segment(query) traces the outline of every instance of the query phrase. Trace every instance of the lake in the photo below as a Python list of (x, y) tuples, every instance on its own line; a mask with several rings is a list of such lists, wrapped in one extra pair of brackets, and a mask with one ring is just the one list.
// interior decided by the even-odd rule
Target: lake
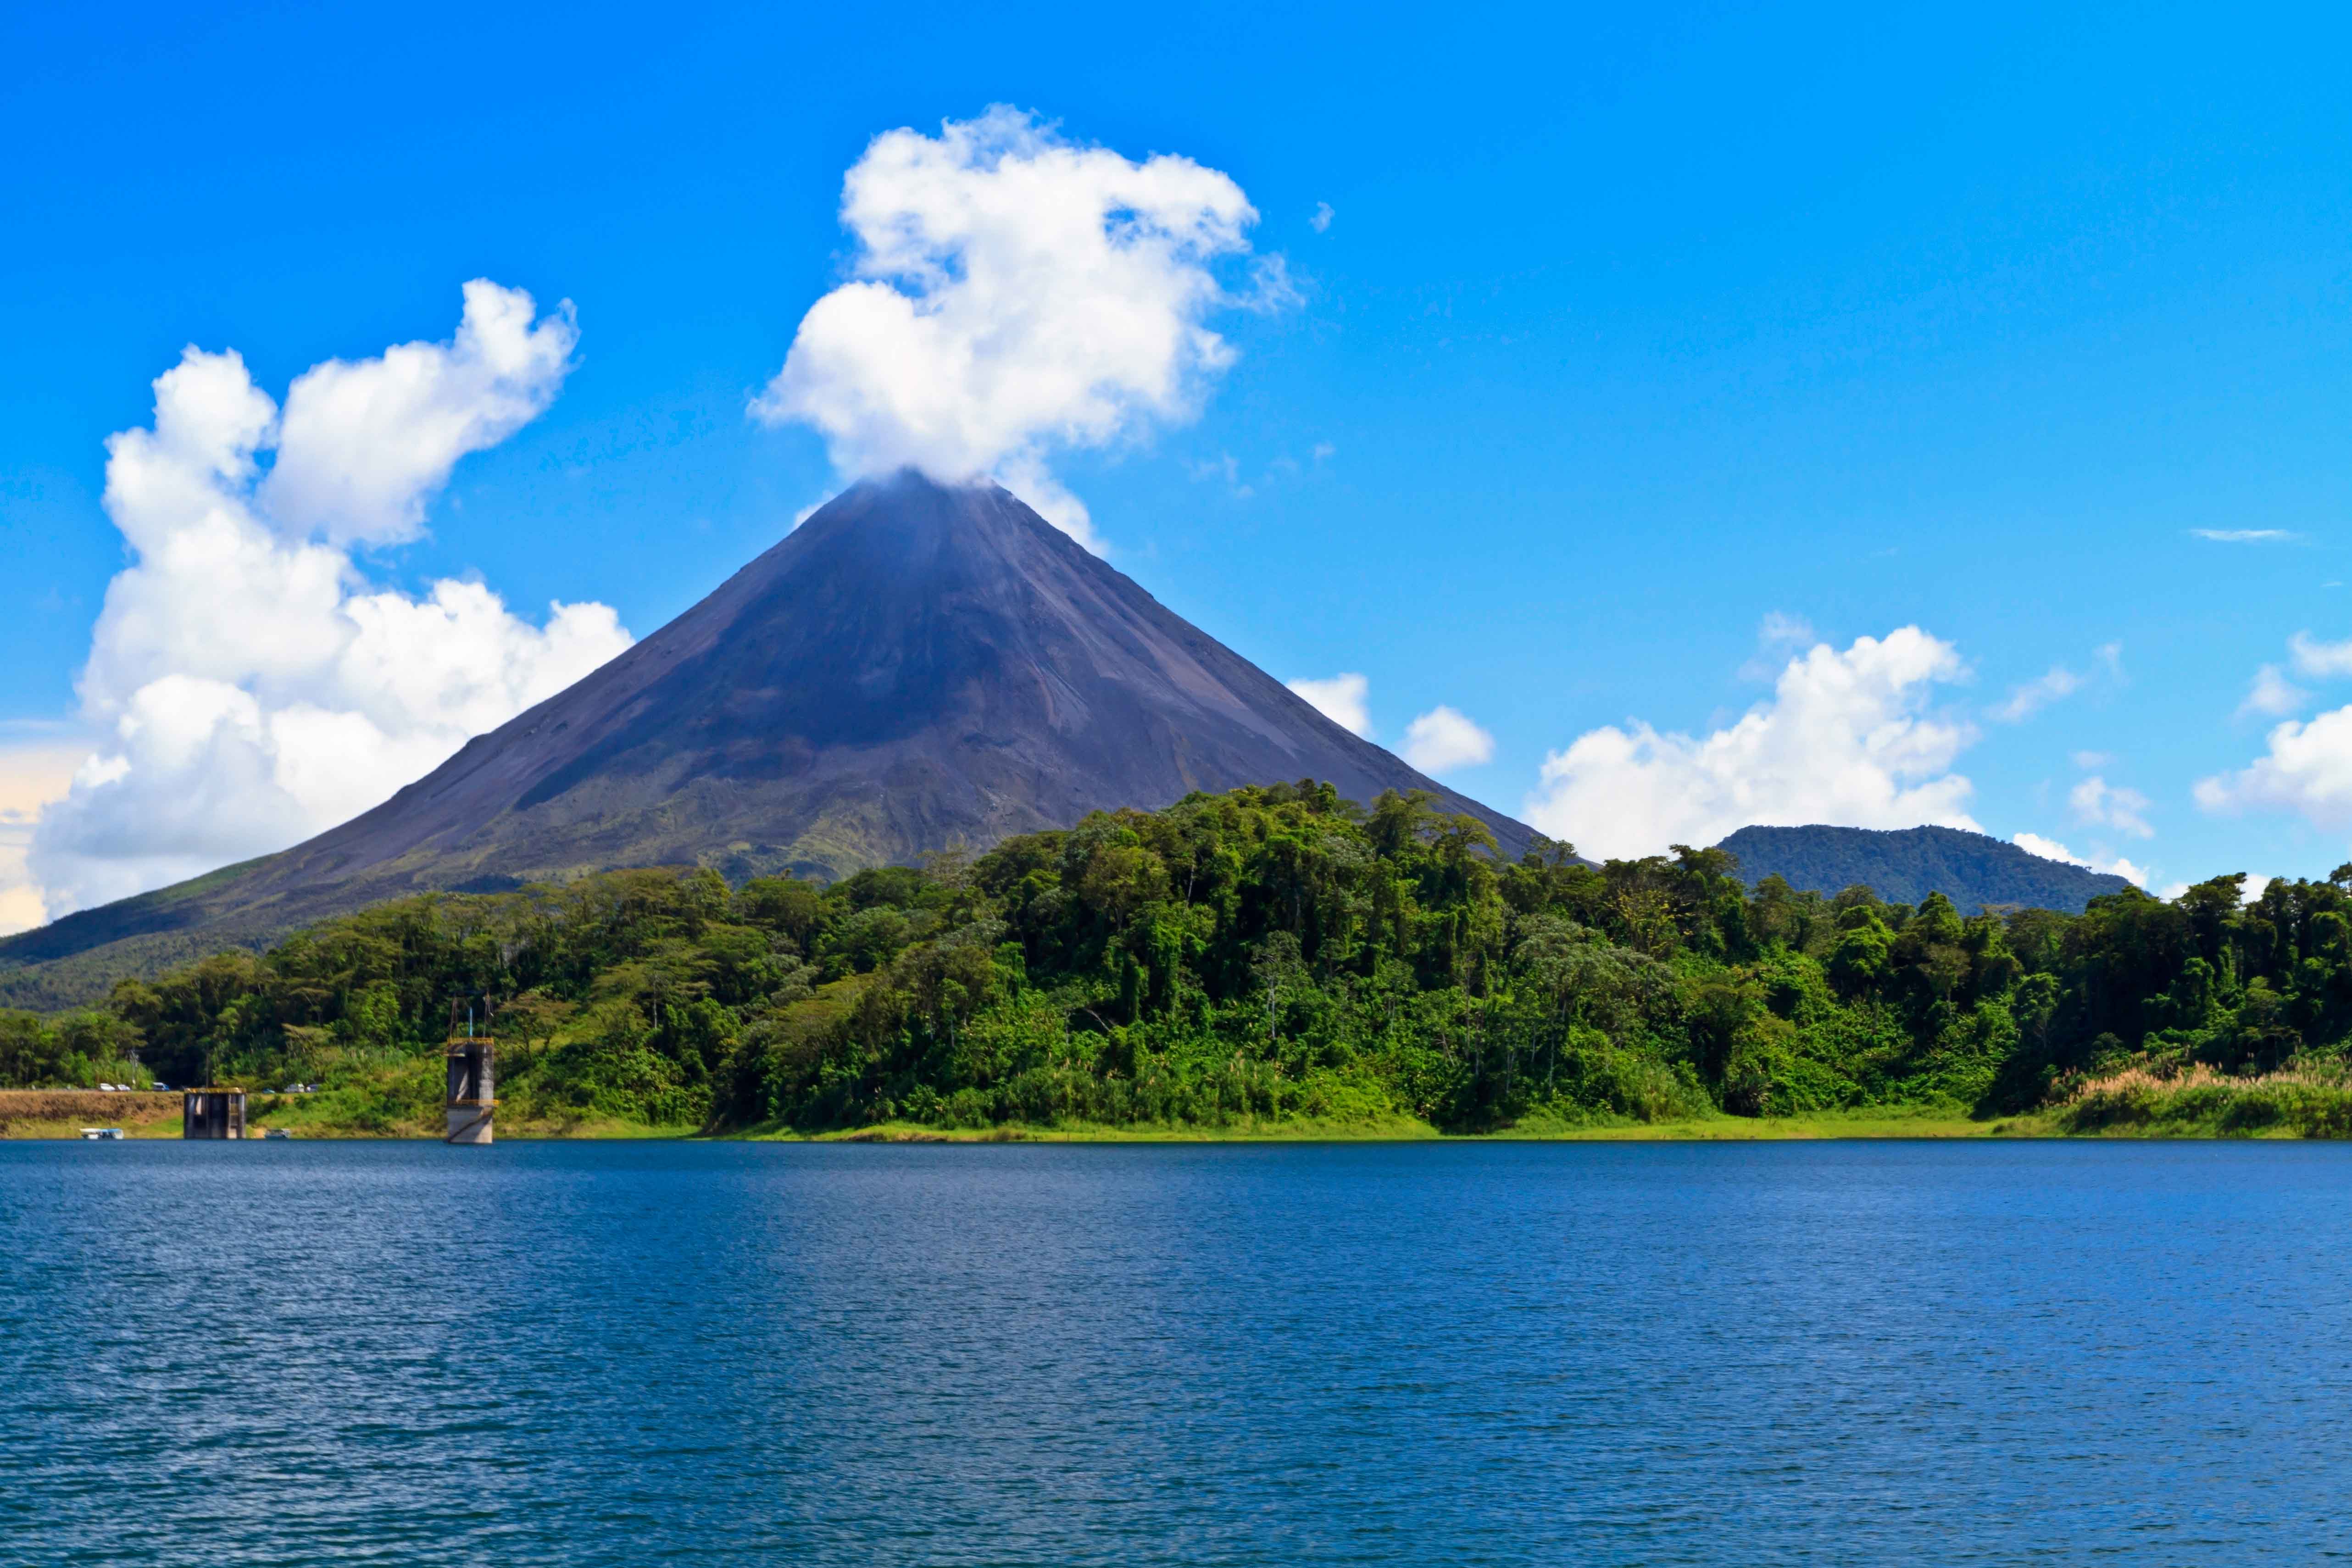
[(1333, 1563), (2210, 1562), (2323, 1557), (2352, 1543), (2352, 1147), (2316, 1144), (1995, 1143), (853, 1146), (514, 1142), (499, 1145), (283, 1142), (0, 1143), (0, 1561), (50, 1563)]

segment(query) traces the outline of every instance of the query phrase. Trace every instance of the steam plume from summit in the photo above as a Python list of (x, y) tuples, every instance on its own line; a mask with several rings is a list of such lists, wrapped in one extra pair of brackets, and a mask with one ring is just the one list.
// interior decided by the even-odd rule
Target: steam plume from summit
[(1215, 268), (1250, 252), (1245, 232), (1258, 216), (1234, 179), (1181, 156), (1156, 154), (1138, 163), (1105, 148), (1075, 146), (1032, 115), (999, 105), (971, 121), (946, 121), (937, 138), (902, 128), (879, 135), (845, 175), (841, 217), (858, 245), (852, 279), (817, 300), (802, 321), (782, 368), (751, 406), (762, 423), (808, 422), (823, 434), (835, 466), (850, 479), (914, 467), (946, 483), (995, 477), (1084, 543), (1093, 544), (1085, 508), (1054, 480), (1045, 465), (1055, 448), (1102, 447), (1196, 416), (1209, 384), (1235, 357), (1231, 345), (1203, 323), (1220, 308), (1276, 306), (1290, 297), (1278, 258), (1261, 258), (1245, 297), (1227, 291)]

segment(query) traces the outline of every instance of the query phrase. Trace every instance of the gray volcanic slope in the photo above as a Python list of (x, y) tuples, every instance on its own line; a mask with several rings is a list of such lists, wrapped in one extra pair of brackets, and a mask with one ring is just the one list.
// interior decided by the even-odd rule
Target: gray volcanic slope
[(1423, 789), (1489, 824), (1507, 856), (1527, 847), (1531, 829), (1445, 788), (1332, 722), (1249, 662), (1185, 622), (1000, 488), (945, 489), (911, 473), (852, 488), (675, 621), (563, 692), (481, 738), (379, 807), (286, 852), (0, 942), (0, 985), (33, 1001), (5, 972), (137, 939), (113, 970), (123, 973), (233, 942), (257, 942), (327, 914), (425, 889), (493, 889), (600, 868), (699, 862), (738, 878), (783, 869), (830, 878), (960, 843), (980, 849), (1009, 835), (1072, 824), (1094, 808), (1166, 805), (1189, 793), (1314, 776), (1367, 803), (1384, 789)]

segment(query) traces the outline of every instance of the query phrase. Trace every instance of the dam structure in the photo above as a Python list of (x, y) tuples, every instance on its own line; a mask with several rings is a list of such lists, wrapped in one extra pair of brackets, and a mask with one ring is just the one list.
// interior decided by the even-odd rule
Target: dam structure
[(212, 1085), (184, 1091), (183, 1139), (194, 1140), (240, 1140), (246, 1137), (247, 1092), (242, 1087)]
[[(493, 1115), (495, 1101), (494, 1044), (488, 1033), (476, 1034), (473, 1006), (465, 1004), (464, 1034), (459, 1034), (458, 1003), (453, 1002), (450, 1037), (446, 1050), (446, 1143), (488, 1145), (493, 1142)], [(487, 1024), (488, 1007), (485, 1002), (483, 1021)]]

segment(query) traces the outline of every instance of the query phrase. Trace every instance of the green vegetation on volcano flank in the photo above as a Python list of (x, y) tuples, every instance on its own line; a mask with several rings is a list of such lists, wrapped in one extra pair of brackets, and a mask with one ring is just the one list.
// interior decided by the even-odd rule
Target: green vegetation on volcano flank
[[(1721, 849), (1588, 867), (1553, 843), (1504, 864), (1481, 823), (1391, 793), (1365, 810), (1306, 783), (1192, 796), (1163, 811), (1094, 814), (1074, 828), (1013, 837), (982, 857), (866, 871), (828, 886), (781, 877), (730, 887), (709, 869), (617, 871), (510, 893), (415, 897), (324, 922), (262, 955), (230, 952), (114, 991), (105, 1010), (49, 1017), (0, 1013), (0, 1085), (70, 1081), (130, 1048), (167, 1081), (322, 1082), (298, 1114), (324, 1129), (422, 1131), (438, 1115), (439, 1047), (453, 992), (499, 994), (501, 1121), (548, 1129), (849, 1130), (857, 1128), (1374, 1126), (1416, 1121), (1455, 1133), (1794, 1115), (1885, 1106), (1993, 1115), (2056, 1105), (2095, 1131), (2163, 1121), (2160, 1103), (2084, 1087), (2122, 1072), (2143, 1089), (2189, 1072), (2210, 1098), (2217, 1075), (2294, 1074), (2296, 1091), (2269, 1095), (2291, 1129), (2332, 1131), (2351, 1101), (2336, 1085), (2352, 1017), (2352, 868), (2321, 882), (2275, 882), (2242, 908), (2240, 877), (2211, 879), (2168, 904), (2132, 889), (2095, 899), (2080, 917), (2042, 910), (1964, 918), (1943, 895), (1893, 906), (1857, 888), (1826, 899), (1769, 878), (1750, 893)], [(2278, 1119), (2201, 1103), (2209, 1131), (2277, 1131)]]

